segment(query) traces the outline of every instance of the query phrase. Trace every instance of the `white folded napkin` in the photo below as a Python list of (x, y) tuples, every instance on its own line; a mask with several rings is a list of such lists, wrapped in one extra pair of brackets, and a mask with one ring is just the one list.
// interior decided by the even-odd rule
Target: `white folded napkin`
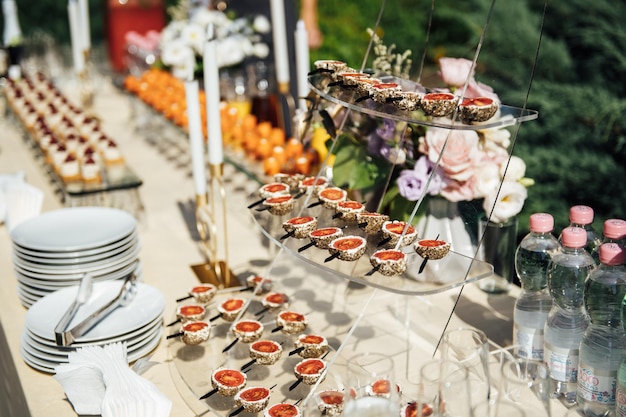
[(0, 181), (0, 223), (4, 222), (9, 232), (18, 225), (23, 222), (39, 215), (43, 204), (44, 193), (38, 188), (25, 182), (24, 173), (20, 172), (15, 174), (1, 176)]
[(102, 417), (165, 417), (169, 416), (172, 404), (170, 400), (162, 394), (154, 384), (139, 375), (128, 366), (125, 343), (114, 343), (101, 346), (90, 346), (78, 349), (68, 355), (69, 363), (58, 365), (55, 369), (56, 373), (54, 377), (64, 388), (67, 397), (78, 415), (102, 415)]

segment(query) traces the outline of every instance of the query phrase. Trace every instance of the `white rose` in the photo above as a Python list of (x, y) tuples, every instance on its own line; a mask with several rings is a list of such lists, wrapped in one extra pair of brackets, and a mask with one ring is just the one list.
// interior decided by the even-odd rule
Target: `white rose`
[(270, 50), (268, 45), (264, 43), (259, 43), (255, 44), (253, 49), (254, 49), (253, 55), (257, 57), (262, 59), (266, 58), (269, 54)]
[(244, 53), (240, 48), (239, 42), (231, 37), (219, 40), (218, 40), (216, 53), (218, 62), (218, 67), (226, 67), (234, 65), (242, 62), (245, 57)]
[(162, 51), (161, 58), (164, 64), (171, 66), (187, 65), (194, 58), (194, 54), (191, 48), (181, 39), (177, 39), (170, 42), (165, 45)]
[(521, 212), (527, 195), (527, 191), (525, 187), (518, 182), (508, 181), (504, 181), (498, 193), (498, 188), (495, 189), (484, 198), (483, 208), (488, 216), (491, 212), (490, 220), (495, 223), (504, 223)]
[(256, 32), (265, 34), (270, 32), (271, 26), (269, 19), (267, 19), (267, 17), (263, 15), (260, 15), (256, 16), (253, 22), (253, 27)]
[(196, 53), (202, 55), (206, 36), (205, 30), (199, 25), (195, 24), (190, 24), (184, 27), (181, 33), (181, 37), (187, 44), (191, 46)]
[(474, 188), (474, 193), (477, 198), (485, 197), (497, 189), (501, 181), (498, 166), (492, 163), (484, 163), (477, 167), (476, 172)]
[(500, 170), (500, 177), (504, 179), (504, 181), (519, 181), (524, 177), (526, 168), (525, 162), (519, 157), (512, 155), (509, 160), (508, 167), (506, 161), (501, 165)]

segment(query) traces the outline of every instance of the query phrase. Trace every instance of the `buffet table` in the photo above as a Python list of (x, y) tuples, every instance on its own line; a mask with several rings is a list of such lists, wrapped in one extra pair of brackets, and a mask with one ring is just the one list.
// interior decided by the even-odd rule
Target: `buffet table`
[[(187, 155), (168, 154), (168, 149), (157, 136), (146, 142), (135, 130), (131, 100), (113, 86), (109, 79), (103, 79), (97, 85), (94, 110), (101, 118), (105, 130), (116, 138), (128, 163), (144, 181), (139, 193), (144, 210), (139, 215), (140, 258), (143, 265), (143, 281), (161, 290), (166, 299), (165, 321), (169, 321), (173, 316), (177, 300), (198, 280), (190, 266), (203, 263), (196, 236), (193, 200), (193, 183), (190, 172), (191, 164)], [(8, 230), (3, 226), (0, 230), (0, 261), (2, 290), (0, 294), (0, 371), (4, 376), (0, 385), (0, 415), (65, 416), (75, 414), (61, 387), (50, 375), (32, 369), (21, 359), (20, 342), (26, 312), (17, 295), (17, 283), (12, 271), (11, 242)], [(377, 305), (394, 319), (402, 317), (397, 310), (403, 306), (413, 304), (429, 309), (433, 316), (422, 323), (418, 314), (412, 317), (411, 326), (423, 344), (417, 351), (433, 352), (442, 325), (461, 291), (461, 296), (449, 327), (472, 326), (482, 329), (495, 344), (505, 346), (511, 344), (513, 304), (517, 293), (515, 287), (506, 295), (487, 295), (474, 284), (425, 297), (408, 297), (385, 293), (377, 297)], [(232, 166), (226, 165), (230, 263), (235, 271), (249, 270), (263, 274), (278, 249), (270, 247), (254, 223), (246, 207), (247, 197), (258, 188), (258, 184)], [(44, 191), (43, 212), (59, 208), (62, 204), (44, 171), (34, 160), (32, 153), (11, 121), (4, 118), (0, 123), (4, 138), (0, 144), (0, 175), (24, 170), (28, 182)], [(164, 334), (162, 341), (154, 351), (151, 361), (158, 362), (143, 375), (155, 384), (173, 403), (172, 416), (191, 416), (200, 414), (205, 407), (188, 387), (179, 372)], [(342, 292), (361, 291), (346, 281), (332, 283), (334, 298), (341, 302)], [(349, 318), (357, 316), (363, 304), (350, 303), (345, 306)], [(388, 339), (377, 339), (379, 329), (373, 329), (368, 344), (388, 343)], [(351, 343), (349, 348), (356, 351), (365, 348), (357, 343)], [(351, 322), (342, 325), (347, 333)], [(315, 328), (322, 328), (324, 323), (316, 323)], [(368, 326), (367, 317), (360, 326)], [(71, 90), (71, 83), (65, 86)]]

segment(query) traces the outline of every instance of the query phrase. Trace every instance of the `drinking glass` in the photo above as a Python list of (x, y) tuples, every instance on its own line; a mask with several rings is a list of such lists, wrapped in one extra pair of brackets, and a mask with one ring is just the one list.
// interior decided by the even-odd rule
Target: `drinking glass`
[(493, 353), (499, 358), (500, 365), (499, 398), (501, 402), (513, 403), (519, 406), (529, 415), (536, 417), (549, 417), (553, 415), (550, 395), (551, 391), (551, 381), (548, 368), (544, 362), (518, 357), (514, 353), (517, 347), (512, 346)]
[(489, 346), (488, 339), (484, 332), (477, 329), (463, 327), (452, 329), (445, 332), (441, 344), (441, 358), (445, 360), (456, 361), (463, 365), (468, 371), (468, 375), (469, 385), (471, 389), (471, 406), (473, 407), (482, 402), (491, 400), (491, 381), (489, 369)]
[(420, 369), (420, 379), (416, 395), (416, 417), (437, 417), (441, 416), (452, 417), (470, 417), (470, 393), (468, 371), (461, 363), (453, 361), (435, 359), (424, 364)]
[(484, 402), (476, 405), (473, 409), (473, 417), (531, 417), (526, 414), (522, 408), (515, 404), (499, 401), (494, 402), (496, 403)]
[(394, 364), (392, 358), (387, 355), (376, 353), (362, 353), (350, 358), (347, 365), (347, 382), (346, 387), (348, 395), (345, 396), (343, 417), (398, 417), (400, 410), (399, 403), (399, 388), (394, 375)]

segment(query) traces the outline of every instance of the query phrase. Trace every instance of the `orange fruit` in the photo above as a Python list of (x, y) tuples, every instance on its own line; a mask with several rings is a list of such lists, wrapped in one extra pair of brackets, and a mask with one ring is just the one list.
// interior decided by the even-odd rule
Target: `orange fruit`
[(271, 131), (269, 135), (269, 138), (271, 142), (274, 146), (283, 146), (285, 143), (285, 132), (280, 128), (276, 127), (271, 129)]
[(272, 154), (273, 148), (270, 141), (266, 137), (261, 137), (258, 141), (256, 148), (253, 150), (256, 155), (257, 159), (262, 160), (268, 158)]
[(294, 138), (290, 138), (285, 145), (285, 149), (287, 158), (291, 159), (295, 159), (303, 154), (303, 144), (298, 139)]
[(272, 130), (272, 126), (271, 122), (267, 121), (263, 121), (265, 122), (258, 123), (257, 126), (257, 130), (260, 136), (264, 138), (269, 138), (270, 134)]
[(271, 156), (264, 160), (263, 165), (264, 173), (269, 176), (272, 176), (280, 172), (281, 166), (281, 165), (277, 160), (275, 157)]
[(305, 156), (301, 156), (296, 159), (296, 171), (301, 174), (306, 175), (309, 173), (310, 169), (310, 163), (309, 159)]
[(270, 156), (274, 157), (279, 163), (281, 167), (282, 166), (286, 163), (287, 159), (286, 152), (285, 154), (285, 149), (281, 146), (274, 146), (272, 150), (272, 155)]

